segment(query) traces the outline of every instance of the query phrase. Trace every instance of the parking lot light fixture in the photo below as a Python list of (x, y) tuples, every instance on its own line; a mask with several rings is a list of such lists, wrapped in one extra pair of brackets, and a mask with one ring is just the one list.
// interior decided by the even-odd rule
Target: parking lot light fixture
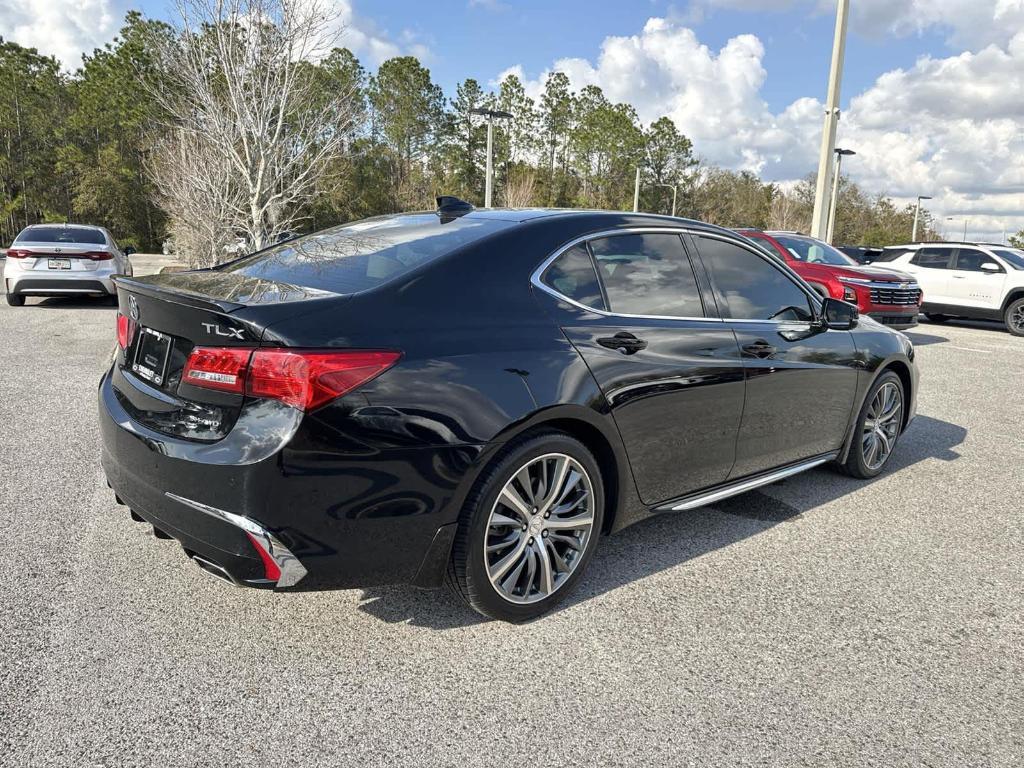
[(917, 242), (917, 236), (919, 216), (921, 208), (921, 201), (934, 199), (930, 196), (919, 195), (917, 198), (913, 222), (911, 242)]
[(828, 225), (825, 239), (828, 243), (832, 244), (833, 239), (840, 179), (842, 160), (843, 156), (851, 156), (857, 154), (854, 150), (839, 148), (834, 149), (836, 157), (835, 174), (833, 182), (832, 194), (830, 204)]
[(493, 122), (495, 118), (505, 119), (514, 117), (510, 112), (483, 108), (475, 108), (470, 110), (470, 114), (480, 115), (487, 118), (487, 136), (485, 194), (484, 207), (492, 208), (493, 180)]

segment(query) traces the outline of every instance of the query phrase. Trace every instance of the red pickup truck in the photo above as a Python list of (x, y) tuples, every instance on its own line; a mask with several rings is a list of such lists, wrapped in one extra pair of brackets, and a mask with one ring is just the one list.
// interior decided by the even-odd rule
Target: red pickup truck
[(894, 329), (907, 329), (917, 325), (923, 294), (915, 278), (906, 273), (876, 265), (864, 266), (823, 241), (799, 233), (765, 231), (741, 228), (738, 232), (772, 255), (781, 259), (821, 294), (856, 304), (861, 312)]

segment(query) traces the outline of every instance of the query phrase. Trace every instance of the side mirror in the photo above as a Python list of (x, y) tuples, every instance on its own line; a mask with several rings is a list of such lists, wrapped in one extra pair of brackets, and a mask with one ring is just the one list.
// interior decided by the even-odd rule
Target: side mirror
[(128, 256), (132, 255), (136, 253), (136, 249), (130, 246), (126, 246), (123, 250), (124, 256)]
[(821, 319), (826, 328), (841, 330), (848, 330), (856, 326), (859, 319), (859, 310), (855, 305), (833, 298), (824, 298), (821, 307)]
[(1002, 272), (1001, 267), (997, 264), (993, 262), (985, 262), (980, 265), (980, 269), (984, 272), (989, 273), (997, 273)]

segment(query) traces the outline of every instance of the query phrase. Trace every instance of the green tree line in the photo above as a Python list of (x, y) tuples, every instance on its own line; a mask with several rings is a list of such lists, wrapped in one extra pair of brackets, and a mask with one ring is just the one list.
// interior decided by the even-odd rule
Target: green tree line
[[(343, 154), (332, 160), (314, 198), (298, 212), (304, 229), (311, 230), (383, 213), (432, 208), (435, 195), (453, 194), (482, 206), (487, 126), (474, 110), (488, 107), (512, 114), (495, 127), (495, 205), (632, 209), (636, 168), (641, 168), (640, 210), (669, 214), (675, 193), (677, 214), (731, 227), (743, 226), (807, 231), (812, 216), (813, 178), (786, 189), (744, 171), (727, 170), (700, 160), (698, 150), (667, 116), (643, 126), (632, 105), (611, 102), (597, 86), (574, 90), (564, 72), (551, 73), (538, 100), (531, 99), (519, 78), (509, 74), (494, 91), (467, 77), (449, 98), (415, 56), (391, 58), (369, 72), (350, 51), (341, 48), (311, 64), (321, 93), (351, 92), (353, 121)], [(84, 57), (75, 72), (63, 72), (57, 60), (11, 42), (0, 41), (0, 239), (6, 246), (25, 225), (41, 222), (73, 221), (106, 225), (121, 243), (143, 250), (159, 250), (167, 237), (172, 211), (153, 184), (151, 157), (167, 126), (152, 84), (164, 76), (152, 45), (172, 32), (169, 26), (129, 11), (119, 36)], [(914, 211), (882, 195), (870, 195), (846, 178), (841, 183), (835, 242), (884, 246), (909, 240)], [(918, 232), (935, 237), (926, 217)]]

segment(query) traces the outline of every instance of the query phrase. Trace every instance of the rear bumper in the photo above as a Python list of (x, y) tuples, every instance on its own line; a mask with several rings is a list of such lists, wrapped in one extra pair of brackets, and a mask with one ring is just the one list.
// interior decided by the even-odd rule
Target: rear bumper
[[(482, 449), (473, 447), (364, 450), (348, 443), (343, 451), (329, 444), (336, 435), (306, 417), (294, 430), (274, 436), (275, 445), (263, 447), (258, 456), (231, 449), (227, 438), (216, 443), (200, 443), (168, 437), (133, 420), (121, 404), (108, 371), (101, 381), (98, 394), (103, 467), (113, 491), (137, 514), (181, 543), (185, 550), (219, 566), (238, 584), (260, 587), (334, 588), (396, 583), (439, 586), (447, 560), (466, 478)], [(274, 554), (282, 576), (276, 584), (267, 580), (263, 561), (249, 536), (259, 537), (262, 547)], [(231, 433), (265, 431), (266, 413), (255, 414), (251, 424), (243, 412)]]
[[(31, 271), (27, 271), (22, 274), (5, 274), (4, 279), (7, 292), (13, 295), (40, 296), (85, 295), (97, 295), (106, 296), (115, 294), (116, 290), (109, 276), (98, 275), (91, 273), (70, 273), (61, 276), (51, 275), (41, 276)], [(7, 269), (7, 273), (15, 271)]]

